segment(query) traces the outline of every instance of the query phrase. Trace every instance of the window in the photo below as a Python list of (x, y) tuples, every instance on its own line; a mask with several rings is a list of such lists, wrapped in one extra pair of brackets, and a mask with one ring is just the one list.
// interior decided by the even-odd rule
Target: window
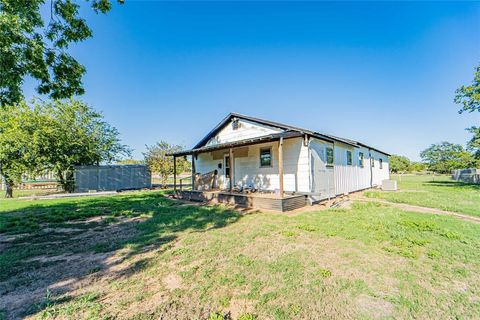
[(347, 150), (346, 153), (347, 165), (352, 165), (352, 152)]
[(358, 166), (363, 168), (364, 166), (364, 155), (361, 151), (359, 154), (358, 162)]
[(238, 118), (234, 118), (232, 121), (232, 128), (233, 130), (237, 130), (240, 126), (239, 120)]
[(225, 174), (226, 178), (230, 178), (230, 156), (225, 156)]
[(381, 159), (379, 159), (379, 168), (382, 169), (383, 169), (383, 160)]
[(333, 148), (329, 147), (327, 147), (326, 150), (326, 154), (327, 166), (333, 166), (334, 160), (334, 152)]
[(371, 161), (371, 166), (374, 167), (375, 167), (375, 160), (372, 156)]
[(260, 151), (260, 167), (271, 167), (272, 165), (272, 159), (271, 152), (271, 148), (261, 148)]

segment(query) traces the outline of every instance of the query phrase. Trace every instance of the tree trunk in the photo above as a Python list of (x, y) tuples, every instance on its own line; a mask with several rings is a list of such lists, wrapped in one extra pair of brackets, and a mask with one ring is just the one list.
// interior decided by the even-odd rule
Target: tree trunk
[(9, 179), (5, 179), (6, 190), (5, 197), (6, 198), (13, 198), (13, 181), (12, 181)]
[(65, 175), (65, 191), (69, 193), (73, 193), (75, 188), (73, 171), (69, 170), (68, 170)]

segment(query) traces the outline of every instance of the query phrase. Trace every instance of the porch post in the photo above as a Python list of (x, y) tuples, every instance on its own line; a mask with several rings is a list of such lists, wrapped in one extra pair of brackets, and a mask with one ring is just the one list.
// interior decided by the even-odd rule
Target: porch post
[(192, 180), (191, 182), (192, 186), (192, 190), (195, 190), (195, 177), (196, 173), (195, 162), (195, 156), (197, 155), (193, 154), (192, 155)]
[(230, 174), (229, 189), (231, 193), (233, 189), (233, 181), (234, 177), (233, 173), (234, 171), (233, 164), (234, 166), (233, 155), (233, 150), (231, 147), (229, 150), (229, 158)]
[(176, 191), (176, 184), (177, 186), (176, 181), (176, 156), (173, 156), (174, 164), (173, 170), (174, 180), (174, 191)]
[(284, 185), (283, 166), (283, 137), (280, 137), (279, 143), (278, 146), (278, 153), (279, 155), (278, 162), (279, 170), (278, 168), (279, 180), (280, 196), (283, 197), (284, 195)]

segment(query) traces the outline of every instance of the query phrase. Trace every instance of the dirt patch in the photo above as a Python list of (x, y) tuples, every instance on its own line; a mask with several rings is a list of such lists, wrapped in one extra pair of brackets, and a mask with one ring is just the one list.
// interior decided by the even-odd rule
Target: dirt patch
[(393, 317), (392, 316), (394, 310), (394, 307), (391, 303), (380, 298), (373, 297), (365, 294), (361, 294), (356, 300), (356, 305), (358, 309), (360, 314), (366, 315), (370, 319), (381, 319)]
[[(41, 253), (24, 260), (14, 269), (15, 274), (0, 282), (0, 310), (4, 310), (6, 319), (16, 319), (28, 316), (29, 313), (34, 313), (44, 301), (48, 290), (54, 298), (69, 296), (77, 296), (83, 288), (97, 282), (101, 278), (106, 276), (101, 272), (118, 265), (123, 262), (122, 256), (118, 254), (122, 251), (119, 245), (137, 233), (135, 225), (142, 220), (134, 219), (120, 219), (117, 223), (110, 225), (103, 225), (102, 229), (85, 227), (85, 224), (100, 220), (96, 218), (74, 222), (84, 228), (45, 228), (34, 234), (10, 236), (2, 235), (0, 246), (4, 250), (8, 250), (12, 252), (30, 250), (29, 254), (37, 252), (36, 246)], [(108, 278), (117, 276), (115, 272), (109, 274)], [(71, 235), (58, 238), (58, 234)]]
[(251, 300), (245, 299), (234, 298), (230, 300), (230, 306), (229, 304), (228, 310), (232, 319), (237, 319), (242, 315), (248, 313), (254, 313), (254, 304)]
[(175, 274), (170, 274), (165, 277), (162, 280), (165, 285), (167, 289), (172, 290), (177, 289), (182, 287), (182, 278), (179, 276)]

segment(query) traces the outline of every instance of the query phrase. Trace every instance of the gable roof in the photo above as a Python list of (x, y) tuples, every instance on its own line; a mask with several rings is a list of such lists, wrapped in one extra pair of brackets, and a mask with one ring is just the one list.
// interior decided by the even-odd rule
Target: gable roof
[[(242, 119), (264, 125), (284, 130), (291, 136), (293, 132), (299, 135), (308, 135), (330, 142), (340, 142), (355, 147), (360, 147), (360, 146), (368, 148), (390, 156), (390, 154), (354, 140), (343, 138), (306, 129), (285, 124), (249, 116), (233, 112), (228, 115), (203, 138), (190, 150), (177, 153), (174, 154), (178, 156), (194, 153), (196, 151), (207, 151), (207, 149), (216, 149), (222, 147), (227, 147), (227, 145), (235, 144), (234, 142), (230, 143), (224, 143), (213, 146), (206, 146), (209, 140), (215, 136), (219, 132), (234, 118)], [(278, 134), (265, 136), (267, 137), (276, 138)], [(251, 142), (257, 139), (247, 139)]]

